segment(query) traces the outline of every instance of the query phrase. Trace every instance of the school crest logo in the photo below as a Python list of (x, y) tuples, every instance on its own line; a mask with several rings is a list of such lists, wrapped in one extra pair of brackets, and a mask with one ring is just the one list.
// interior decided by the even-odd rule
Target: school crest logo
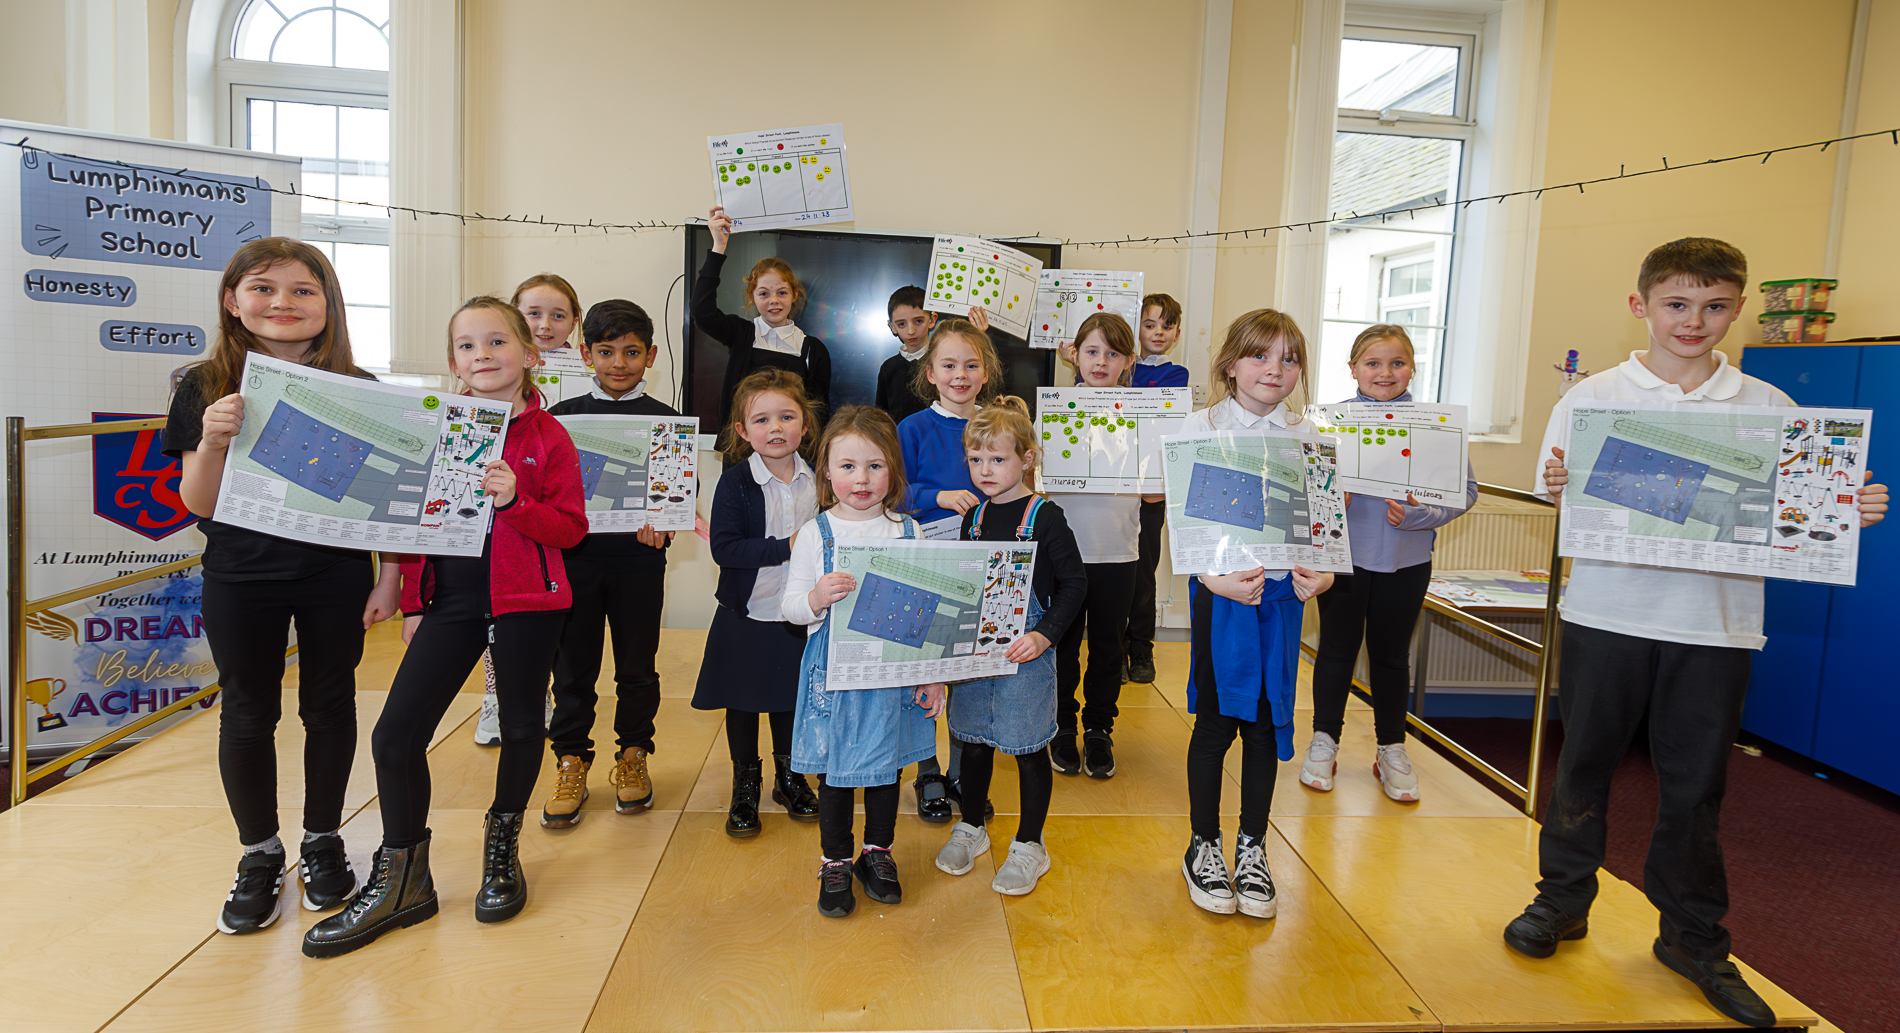
[[(97, 515), (156, 542), (194, 523), (197, 518), (187, 509), (177, 491), (183, 473), (180, 461), (162, 454), (163, 431), (149, 430), (93, 436), (94, 507)], [(93, 423), (155, 418), (163, 414), (129, 413), (93, 413)]]

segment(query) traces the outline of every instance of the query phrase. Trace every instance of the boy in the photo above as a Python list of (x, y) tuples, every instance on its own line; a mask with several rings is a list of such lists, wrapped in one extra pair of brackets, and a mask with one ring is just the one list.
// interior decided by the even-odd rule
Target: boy
[(921, 357), (937, 316), (924, 310), (925, 296), (922, 287), (906, 286), (894, 292), (887, 304), (888, 328), (900, 340), (900, 352), (887, 359), (880, 367), (875, 390), (875, 405), (889, 414), (895, 422), (901, 422), (910, 415), (928, 408), (929, 402), (918, 397), (911, 388), (917, 362)]
[[(551, 749), (557, 761), (556, 784), (540, 819), (545, 828), (569, 828), (579, 823), (587, 794), (586, 777), (595, 756), (592, 737), (605, 624), (612, 623), (617, 693), (614, 724), (618, 748), (610, 781), (616, 788), (615, 810), (622, 815), (648, 810), (655, 799), (647, 768), (661, 694), (655, 663), (663, 604), (666, 552), (674, 535), (646, 527), (635, 533), (591, 533), (564, 554), (573, 597), (553, 669), (554, 714), (549, 731)], [(676, 410), (647, 395), (643, 377), (656, 357), (651, 320), (641, 307), (627, 300), (606, 300), (591, 306), (583, 322), (584, 359), (596, 374), (594, 391), (561, 401), (548, 410), (553, 415), (605, 414), (678, 417)]]
[[(1591, 559), (1575, 559), (1564, 601), (1559, 706), (1565, 736), (1539, 843), (1540, 873), (1537, 898), (1503, 932), (1508, 946), (1533, 958), (1550, 957), (1561, 941), (1583, 938), (1604, 852), (1611, 776), (1646, 714), (1661, 796), (1643, 883), (1646, 894), (1662, 915), (1653, 953), (1667, 967), (1695, 983), (1713, 1006), (1734, 1021), (1757, 1027), (1775, 1026), (1775, 1016), (1728, 959), (1731, 934), (1719, 924), (1729, 904), (1718, 826), (1729, 751), (1739, 728), (1752, 651), (1764, 645), (1762, 578), (1688, 571)], [(1614, 369), (1581, 381), (1559, 401), (1544, 436), (1543, 492), (1555, 500), (1568, 482), (1564, 456), (1573, 405), (1642, 400), (1680, 405), (1794, 405), (1789, 395), (1734, 368), (1716, 348), (1743, 306), (1747, 277), (1745, 257), (1730, 244), (1707, 238), (1684, 238), (1656, 248), (1643, 261), (1629, 308), (1648, 324), (1649, 347)], [(1885, 486), (1869, 485), (1858, 490), (1862, 527), (1881, 521), (1887, 502)]]
[[(1140, 509), (1139, 556), (1135, 588), (1125, 639), (1127, 663), (1124, 681), (1152, 683), (1156, 677), (1153, 641), (1155, 633), (1156, 575), (1166, 508), (1164, 495), (1144, 496)], [(1190, 381), (1187, 368), (1167, 360), (1166, 356), (1178, 342), (1181, 329), (1182, 306), (1164, 292), (1144, 296), (1139, 338), (1142, 355), (1131, 374), (1130, 387), (1186, 387)]]

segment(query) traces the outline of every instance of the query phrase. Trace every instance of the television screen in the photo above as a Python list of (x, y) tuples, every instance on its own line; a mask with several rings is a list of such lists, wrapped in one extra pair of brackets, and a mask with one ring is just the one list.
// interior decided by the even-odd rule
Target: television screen
[[(887, 304), (892, 293), (905, 285), (924, 285), (933, 237), (926, 235), (880, 234), (788, 229), (735, 234), (731, 239), (716, 298), (723, 312), (750, 317), (756, 313), (745, 307), (744, 276), (759, 259), (775, 255), (790, 264), (807, 292), (806, 304), (792, 319), (801, 330), (824, 341), (832, 360), (832, 405), (872, 404), (880, 365), (897, 351), (898, 341), (888, 328)], [(693, 327), (689, 303), (687, 307), (682, 392), (684, 414), (700, 417), (707, 433), (719, 419), (727, 347)], [(992, 329), (990, 334), (1006, 370), (1007, 385), (1002, 393), (1016, 394), (1033, 404), (1035, 387), (1052, 383), (1056, 364), (1054, 351), (1029, 348), (1026, 342)], [(691, 298), (694, 281), (711, 245), (711, 231), (702, 224), (686, 227), (686, 295)], [(1047, 268), (1059, 267), (1060, 245), (1011, 242), (1012, 246), (1042, 260)]]

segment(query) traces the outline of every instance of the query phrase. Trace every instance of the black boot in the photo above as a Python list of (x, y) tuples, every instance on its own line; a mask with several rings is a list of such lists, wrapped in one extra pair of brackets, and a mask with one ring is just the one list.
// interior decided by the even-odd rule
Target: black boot
[(761, 829), (758, 807), (762, 785), (762, 762), (756, 758), (734, 764), (732, 797), (725, 829), (728, 835), (737, 838), (746, 838), (758, 835)]
[(794, 771), (791, 767), (789, 755), (774, 754), (775, 770), (775, 782), (771, 800), (785, 807), (792, 820), (804, 822), (816, 821), (818, 813), (817, 798), (803, 775)]
[(504, 921), (517, 915), (525, 905), (527, 895), (525, 877), (518, 858), (518, 842), (524, 815), (520, 812), (501, 814), (490, 811), (486, 816), (483, 881), (476, 899), (476, 915), (478, 922), (492, 923)]
[(385, 933), (433, 918), (439, 909), (428, 862), (430, 841), (426, 838), (418, 845), (403, 849), (379, 848), (374, 857), (369, 881), (342, 911), (317, 923), (304, 937), (302, 949), (307, 957), (322, 958), (338, 956), (365, 947)]

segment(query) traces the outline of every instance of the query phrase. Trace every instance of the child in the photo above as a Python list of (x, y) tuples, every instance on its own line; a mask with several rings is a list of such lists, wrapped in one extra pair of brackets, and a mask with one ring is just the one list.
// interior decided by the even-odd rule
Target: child
[(728, 355), (722, 390), (721, 424), (730, 422), (730, 400), (739, 382), (755, 369), (770, 365), (801, 376), (806, 394), (820, 414), (828, 412), (832, 362), (825, 344), (792, 324), (792, 316), (804, 304), (806, 293), (789, 264), (773, 256), (759, 260), (745, 278), (747, 305), (760, 313), (751, 320), (721, 312), (716, 297), (733, 222), (720, 206), (708, 212), (713, 244), (692, 287), (691, 310), (694, 327), (728, 347)]
[(875, 405), (900, 425), (910, 416), (929, 407), (930, 401), (918, 395), (912, 386), (918, 360), (922, 357), (930, 332), (936, 321), (936, 314), (924, 311), (925, 297), (922, 287), (905, 286), (893, 293), (887, 305), (889, 330), (900, 340), (900, 351), (886, 360), (880, 367), (875, 392)]
[[(1468, 511), (1477, 501), (1478, 484), (1468, 465), (1465, 508), (1459, 510), (1420, 504), (1408, 494), (1406, 502), (1347, 496), (1349, 540), (1352, 544), (1353, 574), (1337, 578), (1332, 588), (1319, 596), (1320, 638), (1313, 676), (1314, 733), (1299, 776), (1301, 783), (1320, 791), (1332, 790), (1348, 692), (1363, 637), (1369, 661), (1378, 747), (1373, 769), (1387, 797), (1398, 802), (1416, 802), (1421, 794), (1405, 745), (1409, 649), (1430, 576), (1435, 529)], [(1410, 402), (1408, 388), (1415, 369), (1413, 345), (1404, 327), (1381, 323), (1364, 329), (1353, 342), (1348, 363), (1359, 390), (1349, 402)]]
[(493, 803), (485, 819), (482, 880), (474, 905), (478, 922), (499, 922), (517, 915), (526, 902), (526, 882), (517, 852), (522, 819), (540, 768), (541, 704), (571, 597), (560, 550), (577, 546), (587, 532), (577, 452), (566, 430), (540, 407), (540, 395), (526, 374), (536, 360), (528, 327), (517, 309), (498, 298), (483, 296), (467, 301), (449, 321), (450, 368), (475, 398), (512, 401), (513, 411), (501, 457), (487, 464), (481, 488), (495, 506), (481, 557), (409, 556), (402, 563), (405, 652), (372, 738), (384, 837), (371, 878), (344, 911), (315, 925), (303, 940), (306, 957), (332, 957), (365, 947), (383, 934), (433, 917), (438, 907), (429, 864), (429, 741), (463, 681), (487, 647), (494, 656), (503, 735)]
[[(1111, 740), (1124, 668), (1124, 643), (1139, 564), (1139, 496), (1131, 494), (1050, 493), (1061, 504), (1087, 568), (1088, 588), (1084, 613), (1070, 623), (1058, 645), (1059, 733), (1051, 745), (1053, 769), (1068, 776), (1085, 771), (1096, 780), (1112, 777), (1116, 768)], [(1075, 347), (1077, 367), (1086, 387), (1126, 387), (1137, 351), (1133, 331), (1121, 316), (1100, 311), (1088, 317), (1078, 329)], [(1085, 677), (1079, 656), (1085, 632), (1089, 649), (1089, 666)], [(1077, 750), (1078, 710), (1083, 730), (1083, 749)], [(1086, 705), (1078, 706), (1076, 694), (1080, 685)]]
[(725, 829), (736, 838), (756, 836), (762, 827), (758, 811), (763, 770), (758, 750), (760, 715), (768, 717), (775, 770), (773, 798), (796, 821), (815, 821), (819, 803), (804, 777), (791, 768), (792, 729), (801, 658), (806, 646), (805, 627), (786, 621), (780, 603), (796, 532), (819, 511), (816, 476), (804, 457), (817, 437), (817, 423), (799, 377), (779, 368), (761, 368), (741, 381), (730, 405), (735, 417), (725, 436), (724, 467), (712, 503), (709, 539), (713, 561), (720, 567), (715, 610), (692, 703), (697, 710), (726, 709), (726, 734), (733, 767), (733, 790)]
[[(1720, 923), (1729, 902), (1718, 825), (1731, 747), (1739, 728), (1752, 651), (1763, 646), (1763, 579), (1582, 558), (1574, 560), (1564, 598), (1559, 707), (1565, 734), (1539, 843), (1538, 897), (1503, 932), (1508, 946), (1533, 958), (1548, 958), (1561, 942), (1585, 937), (1603, 856), (1611, 779), (1632, 737), (1646, 720), (1662, 793), (1645, 871), (1644, 892), (1660, 912), (1660, 933), (1652, 952), (1665, 966), (1695, 983), (1712, 1005), (1733, 1021), (1760, 1027), (1775, 1026), (1775, 1016), (1729, 960), (1730, 934)], [(1690, 411), (1702, 405), (1793, 405), (1789, 395), (1734, 368), (1717, 348), (1746, 301), (1747, 261), (1734, 246), (1709, 238), (1684, 238), (1658, 247), (1644, 258), (1629, 308), (1648, 324), (1649, 346), (1614, 369), (1583, 379), (1558, 402), (1544, 434), (1543, 492), (1557, 500), (1569, 479), (1564, 462), (1572, 407), (1627, 401), (1666, 402)], [(1862, 528), (1881, 521), (1887, 508), (1887, 488), (1868, 484), (1857, 491)]]
[(1087, 593), (1087, 575), (1061, 508), (1030, 492), (1037, 449), (1035, 431), (1025, 402), (1011, 395), (998, 400), (971, 419), (965, 430), (965, 444), (974, 481), (987, 498), (965, 516), (961, 537), (965, 540), (1038, 542), (1024, 634), (1008, 645), (1005, 658), (1020, 665), (1016, 674), (958, 683), (948, 706), (950, 733), (963, 745), (961, 800), (965, 816), (935, 860), (938, 868), (951, 875), (965, 875), (990, 845), (985, 819), (996, 750), (1015, 757), (1020, 781), (1021, 821), (1003, 864), (997, 870), (991, 888), (1006, 895), (1026, 895), (1049, 869), (1050, 859), (1041, 837), (1052, 793), (1052, 770), (1046, 746), (1056, 735), (1056, 676), (1052, 646), (1079, 612)]
[[(1143, 495), (1139, 511), (1138, 564), (1125, 641), (1127, 681), (1149, 684), (1156, 678), (1153, 656), (1156, 610), (1156, 579), (1166, 507), (1164, 495)], [(1142, 355), (1131, 372), (1130, 387), (1188, 387), (1189, 370), (1166, 359), (1180, 337), (1182, 306), (1168, 294), (1158, 293), (1144, 296), (1139, 337)]]
[[(1303, 602), (1331, 586), (1333, 575), (1296, 566), (1290, 571), (1253, 570), (1216, 575), (1204, 574), (1190, 580), (1191, 662), (1188, 689), (1189, 709), (1197, 715), (1188, 748), (1188, 782), (1192, 836), (1182, 867), (1192, 903), (1214, 913), (1274, 918), (1278, 901), (1264, 850), (1278, 760), (1292, 759), (1292, 728)], [(1312, 425), (1285, 402), (1301, 378), (1306, 361), (1306, 339), (1292, 318), (1270, 308), (1244, 313), (1231, 324), (1210, 368), (1215, 371), (1214, 404), (1189, 416), (1181, 433), (1290, 429), (1305, 436)], [(1237, 734), (1242, 741), (1241, 808), (1232, 877), (1223, 858), (1219, 813), (1224, 758)]]
[[(939, 322), (914, 367), (911, 392), (929, 401), (929, 407), (908, 417), (898, 428), (905, 472), (911, 483), (904, 496), (907, 507), (922, 524), (965, 515), (980, 501), (964, 451), (963, 436), (968, 421), (1003, 381), (1001, 362), (982, 324), (953, 318)], [(915, 787), (919, 817), (934, 824), (951, 820), (951, 799), (959, 797), (960, 741), (952, 738), (947, 778), (934, 754), (920, 762)], [(974, 308), (971, 315), (984, 320), (982, 308)]]
[[(673, 533), (653, 531), (649, 525), (632, 534), (589, 534), (563, 554), (574, 600), (563, 628), (553, 668), (555, 709), (548, 736), (557, 765), (555, 786), (539, 820), (547, 828), (569, 828), (583, 819), (587, 773), (595, 758), (591, 734), (598, 697), (596, 686), (601, 667), (604, 624), (612, 624), (616, 690), (614, 725), (618, 748), (610, 782), (616, 789), (615, 812), (628, 816), (651, 808), (655, 796), (647, 771), (660, 699), (660, 683), (655, 664), (664, 602), (666, 555)], [(561, 401), (548, 409), (550, 415), (596, 414), (642, 416), (678, 416), (677, 411), (647, 394), (644, 377), (657, 356), (651, 319), (637, 303), (619, 299), (599, 302), (587, 312), (583, 328), (584, 359), (596, 374), (593, 392)]]
[(242, 244), (229, 260), (220, 282), (220, 318), (216, 342), (207, 360), (187, 369), (176, 385), (164, 439), (164, 454), (183, 460), (179, 493), (204, 534), (202, 618), (220, 679), (219, 769), (244, 853), (216, 926), (227, 935), (257, 932), (278, 919), (287, 855), (279, 836), (275, 731), (281, 712), (284, 657), (293, 620), (300, 645), (299, 714), (304, 726), (304, 834), (300, 846), (303, 907), (316, 912), (340, 906), (359, 886), (338, 831), (356, 743), (354, 670), (362, 655), (364, 630), (394, 614), (397, 606), (397, 564), (384, 561), (379, 582), (366, 552), (301, 543), (213, 520), (227, 450), (246, 417), (238, 383), (248, 354), (254, 352), (328, 371), (369, 378), (353, 361), (341, 290), (334, 269), (319, 250), (287, 237), (269, 237)]
[[(829, 609), (856, 587), (851, 575), (833, 571), (836, 540), (918, 538), (915, 521), (895, 512), (904, 495), (905, 482), (895, 426), (886, 414), (871, 407), (847, 406), (830, 419), (818, 448), (819, 504), (825, 510), (801, 527), (793, 547), (781, 605), (787, 619), (808, 629), (797, 696), (792, 763), (798, 771), (820, 775), (819, 822), (823, 852), (818, 909), (826, 917), (845, 917), (856, 908), (851, 880), (854, 873), (873, 900), (890, 905), (902, 902), (897, 866), (891, 855), (898, 802), (897, 773), (934, 752), (935, 719), (943, 710), (943, 684), (830, 692), (826, 688)], [(864, 851), (852, 863), (855, 787), (865, 787)]]

